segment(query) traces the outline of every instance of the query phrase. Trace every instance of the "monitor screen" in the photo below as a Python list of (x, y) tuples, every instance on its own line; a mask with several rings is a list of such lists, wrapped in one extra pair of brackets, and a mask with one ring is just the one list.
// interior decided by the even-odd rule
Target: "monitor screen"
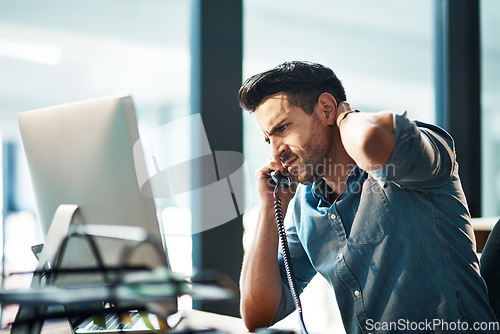
[[(43, 236), (46, 237), (56, 211), (61, 204), (73, 204), (78, 206), (82, 224), (91, 224), (136, 227), (141, 227), (158, 239), (162, 252), (160, 259), (153, 248), (139, 251), (134, 262), (140, 262), (152, 267), (159, 265), (168, 265), (168, 258), (161, 244), (161, 234), (153, 199), (141, 194), (136, 175), (133, 151), (133, 147), (139, 137), (133, 103), (130, 96), (91, 100), (20, 113), (18, 119), (21, 137), (34, 193), (38, 216)], [(76, 240), (65, 249), (64, 261), (69, 266), (82, 266), (95, 264), (91, 251), (84, 241)], [(105, 238), (98, 241), (105, 264), (112, 266), (120, 265), (120, 241)]]

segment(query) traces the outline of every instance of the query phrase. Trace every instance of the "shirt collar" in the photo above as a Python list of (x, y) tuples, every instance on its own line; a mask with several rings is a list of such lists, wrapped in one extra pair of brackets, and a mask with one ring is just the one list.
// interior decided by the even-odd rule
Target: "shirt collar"
[[(321, 198), (327, 202), (333, 191), (327, 184), (325, 180), (322, 178), (312, 184), (312, 191), (313, 195), (317, 198)], [(350, 183), (359, 181), (362, 176), (362, 169), (361, 171), (357, 165), (351, 171), (348, 177), (345, 185), (344, 192), (348, 190)]]
[(328, 201), (329, 196), (333, 191), (327, 184), (325, 180), (322, 178), (312, 184), (312, 191), (313, 195), (317, 198), (321, 198), (326, 201)]

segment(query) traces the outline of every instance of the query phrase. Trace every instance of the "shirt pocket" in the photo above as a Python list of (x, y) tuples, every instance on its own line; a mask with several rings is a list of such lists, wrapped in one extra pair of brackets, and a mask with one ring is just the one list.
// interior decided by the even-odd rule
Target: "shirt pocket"
[(368, 179), (364, 182), (359, 204), (353, 223), (349, 239), (355, 244), (373, 244), (380, 243), (386, 236), (396, 220), (394, 212), (386, 195), (380, 184), (372, 177), (368, 177)]

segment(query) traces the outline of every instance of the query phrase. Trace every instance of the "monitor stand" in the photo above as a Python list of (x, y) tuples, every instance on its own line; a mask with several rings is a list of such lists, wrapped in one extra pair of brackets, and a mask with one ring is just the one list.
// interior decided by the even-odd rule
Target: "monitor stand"
[[(46, 237), (45, 244), (39, 257), (39, 261), (32, 279), (31, 287), (41, 287), (41, 272), (55, 264), (58, 258), (61, 244), (68, 235), (69, 229), (72, 223), (81, 219), (78, 209), (78, 205), (70, 204), (62, 204), (57, 209), (54, 215), (53, 219)], [(40, 334), (44, 321), (43, 316), (46, 312), (47, 306), (30, 307), (26, 306), (20, 306), (14, 323), (11, 329), (11, 334)], [(36, 317), (40, 318), (37, 321), (23, 322), (29, 319), (33, 319)], [(68, 333), (72, 333), (71, 327), (68, 324)]]

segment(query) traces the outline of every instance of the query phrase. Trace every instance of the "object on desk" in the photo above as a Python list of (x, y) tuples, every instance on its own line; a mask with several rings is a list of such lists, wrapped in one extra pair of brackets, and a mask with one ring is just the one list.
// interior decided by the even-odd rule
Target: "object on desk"
[[(219, 300), (235, 298), (237, 289), (231, 290), (225, 282), (217, 286), (218, 278), (212, 275), (201, 275), (199, 281), (173, 273), (167, 267), (159, 267), (153, 270), (139, 266), (107, 267), (103, 265), (90, 268), (59, 268), (57, 257), (64, 255), (64, 246), (69, 238), (81, 237), (92, 244), (93, 238), (100, 237), (114, 237), (108, 234), (109, 227), (79, 225), (75, 228), (69, 228), (69, 235), (61, 241), (60, 247), (53, 250), (55, 267), (49, 269), (44, 265), (40, 264), (34, 276), (40, 279), (44, 277), (48, 284), (34, 284), (32, 288), (0, 291), (0, 303), (5, 304), (20, 304), (24, 308), (33, 312), (24, 313), (16, 319), (14, 327), (19, 328), (25, 324), (41, 324), (40, 319), (111, 313), (134, 309), (143, 309), (147, 312), (157, 315), (159, 323), (168, 316), (161, 307), (156, 307), (166, 300), (174, 299), (182, 295), (189, 295), (195, 300)], [(81, 276), (85, 274), (100, 275), (103, 279), (88, 284), (78, 283), (68, 284), (73, 281), (70, 276)], [(80, 309), (74, 306), (85, 304), (90, 304), (103, 301), (115, 305), (114, 309)], [(131, 247), (125, 247), (121, 257), (124, 261), (133, 250), (134, 242), (141, 244), (145, 242), (146, 235), (139, 239), (135, 233)], [(51, 305), (65, 305), (69, 311), (65, 313), (52, 313), (46, 309)], [(99, 249), (94, 246), (94, 255), (101, 264)], [(34, 333), (23, 329), (20, 333)], [(65, 284), (58, 284), (61, 280)]]
[(255, 332), (257, 334), (297, 334), (300, 333), (294, 330), (277, 328), (262, 328), (255, 330)]
[(145, 319), (137, 310), (126, 314), (130, 317), (130, 321), (124, 323), (119, 315), (109, 313), (105, 315), (104, 320), (105, 320), (104, 324), (97, 324), (90, 318), (85, 319), (82, 323), (75, 326), (74, 332), (77, 334), (95, 333), (99, 331), (103, 331), (107, 334), (117, 334), (121, 332), (126, 332), (135, 327), (134, 333), (139, 334), (138, 331), (147, 333), (154, 332), (158, 332), (160, 329), (159, 324), (156, 317), (147, 316), (147, 322), (143, 319)]
[(157, 273), (159, 269), (149, 273), (141, 273), (140, 279), (129, 280), (120, 282), (72, 285), (64, 286), (50, 286), (34, 288), (5, 290), (0, 292), (0, 302), (10, 304), (37, 305), (54, 305), (58, 304), (65, 305), (102, 301), (139, 302), (144, 303), (163, 300), (170, 297), (176, 297), (189, 294), (194, 300), (221, 300), (234, 298), (236, 293), (220, 286), (201, 284), (185, 281), (180, 281), (169, 279), (167, 273)]
[[(175, 329), (183, 318), (183, 312), (179, 311), (171, 315), (167, 319), (167, 323), (162, 325), (161, 321), (153, 315), (137, 311), (131, 311), (133, 312), (121, 313), (120, 315), (109, 313), (105, 315), (105, 325), (98, 325), (93, 322), (91, 318), (87, 318), (73, 327), (76, 334), (87, 334), (99, 332), (105, 329), (104, 333), (109, 334), (115, 334), (126, 332), (134, 331), (134, 334), (161, 332), (170, 332)], [(122, 317), (125, 313), (130, 318), (128, 322), (124, 322)]]
[[(72, 305), (105, 301), (113, 303), (133, 303), (131, 308), (144, 307), (144, 303), (160, 317), (165, 318), (176, 311), (176, 297), (168, 297), (168, 293), (161, 294), (164, 298), (153, 300), (145, 299), (138, 301), (139, 297), (132, 292), (128, 292), (125, 286), (120, 285), (130, 273), (141, 269), (151, 271), (148, 266), (128, 266), (128, 260), (137, 248), (148, 244), (152, 246), (160, 260), (164, 253), (160, 243), (155, 238), (139, 227), (95, 225), (73, 224), (74, 218), (78, 213), (78, 207), (74, 205), (61, 205), (56, 213), (47, 238), (47, 242), (40, 255), (40, 260), (32, 279), (32, 287), (28, 289), (1, 291), (0, 296), (1, 303), (19, 304), (20, 308), (12, 328), (12, 334), (39, 333), (44, 322), (40, 320), (50, 315), (47, 309), (48, 305)], [(82, 268), (72, 264), (69, 268), (64, 265), (64, 260), (68, 246), (74, 239), (81, 240), (80, 246), (86, 245), (90, 251), (94, 266), (87, 268)], [(107, 240), (115, 240), (122, 241), (118, 258), (120, 266), (115, 268), (107, 268), (99, 243)], [(117, 296), (117, 288), (121, 288), (120, 296)], [(149, 283), (137, 281), (133, 284)], [(128, 294), (127, 300), (121, 295)], [(154, 284), (159, 284), (159, 280), (154, 280)], [(159, 265), (157, 268), (166, 268)]]

